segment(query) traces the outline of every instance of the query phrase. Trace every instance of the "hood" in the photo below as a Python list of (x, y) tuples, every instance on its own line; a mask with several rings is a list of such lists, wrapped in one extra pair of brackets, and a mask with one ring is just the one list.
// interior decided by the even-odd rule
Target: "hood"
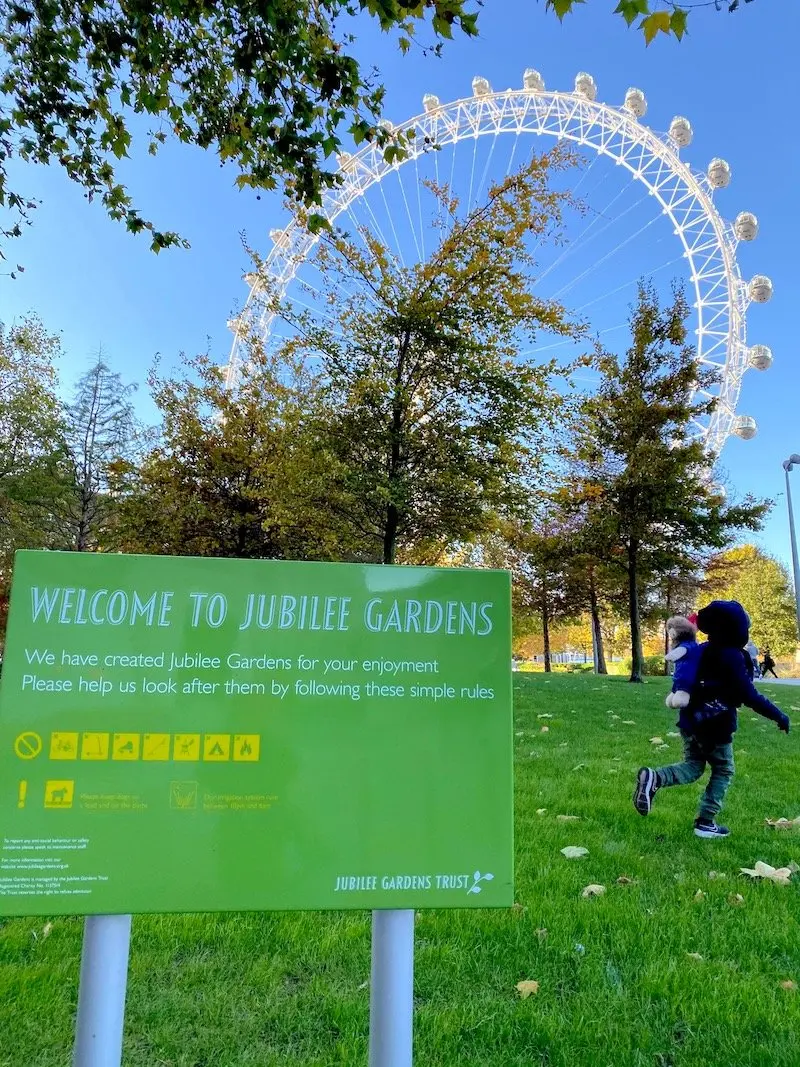
[(719, 601), (712, 602), (698, 612), (697, 628), (707, 635), (710, 643), (722, 646), (741, 648), (748, 642), (750, 619), (741, 604), (736, 601)]

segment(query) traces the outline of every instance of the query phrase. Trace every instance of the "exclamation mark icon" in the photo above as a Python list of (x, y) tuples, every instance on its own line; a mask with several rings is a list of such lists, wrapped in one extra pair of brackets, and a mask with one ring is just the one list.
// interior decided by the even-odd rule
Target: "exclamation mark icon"
[(19, 782), (18, 799), (18, 808), (22, 809), (25, 807), (27, 792), (27, 786), (28, 784), (26, 780), (22, 780)]

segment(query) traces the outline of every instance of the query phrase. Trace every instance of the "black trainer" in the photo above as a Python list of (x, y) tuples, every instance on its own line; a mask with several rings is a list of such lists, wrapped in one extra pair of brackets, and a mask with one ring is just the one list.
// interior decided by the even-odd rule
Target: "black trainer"
[(698, 818), (694, 824), (694, 834), (699, 837), (708, 839), (713, 838), (723, 838), (729, 836), (730, 831), (727, 827), (718, 825), (712, 819), (711, 821)]
[(637, 777), (637, 785), (633, 795), (633, 804), (639, 814), (645, 816), (649, 814), (652, 806), (652, 801), (655, 794), (660, 787), (657, 778), (656, 772), (650, 768), (644, 767), (639, 770)]

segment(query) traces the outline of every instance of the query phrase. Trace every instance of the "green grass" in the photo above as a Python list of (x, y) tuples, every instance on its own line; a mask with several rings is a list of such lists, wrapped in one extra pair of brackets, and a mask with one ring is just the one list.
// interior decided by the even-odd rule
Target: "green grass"
[[(750, 881), (737, 872), (760, 858), (776, 866), (800, 861), (800, 832), (766, 829), (763, 818), (800, 814), (797, 762), (800, 694), (775, 686), (769, 691), (798, 724), (789, 739), (744, 709), (737, 741), (737, 772), (724, 812), (733, 833), (728, 841), (700, 841), (691, 832), (698, 786), (662, 792), (649, 819), (638, 817), (630, 804), (633, 776), (641, 763), (672, 760), (680, 751), (670, 714), (663, 707), (664, 680), (633, 688), (618, 678), (516, 676), (517, 906), (512, 912), (422, 913), (417, 921), (416, 1062), (422, 1067), (794, 1067), (800, 1066), (800, 993), (781, 989), (781, 980), (800, 980), (800, 873), (789, 888)], [(369, 916), (355, 914), (139, 918), (134, 924), (124, 1059), (125, 1067), (299, 1067), (366, 1064), (368, 1016)], [(0, 1066), (5, 1067), (67, 1067), (77, 986), (81, 922), (59, 919), (43, 939), (41, 921), (11, 920), (0, 928)], [(521, 1001), (514, 986), (526, 978), (540, 982), (539, 995)], [(590, 849), (585, 860), (566, 861), (558, 850), (573, 843)], [(583, 901), (580, 890), (591, 882), (608, 886), (605, 896)], [(655, 753), (648, 739), (657, 733), (669, 742), (669, 751)], [(579, 814), (579, 822), (558, 823), (557, 814)], [(739, 907), (728, 902), (738, 892), (745, 898)], [(710, 881), (710, 869), (727, 876)]]

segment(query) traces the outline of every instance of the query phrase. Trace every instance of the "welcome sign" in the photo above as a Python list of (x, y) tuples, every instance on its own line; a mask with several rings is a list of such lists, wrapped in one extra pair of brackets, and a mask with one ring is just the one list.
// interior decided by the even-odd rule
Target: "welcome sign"
[(0, 695), (0, 912), (7, 915), (295, 909), (499, 907), (512, 905), (512, 739), (510, 673), (510, 579), (505, 572), (331, 564), (39, 552), (17, 554)]

